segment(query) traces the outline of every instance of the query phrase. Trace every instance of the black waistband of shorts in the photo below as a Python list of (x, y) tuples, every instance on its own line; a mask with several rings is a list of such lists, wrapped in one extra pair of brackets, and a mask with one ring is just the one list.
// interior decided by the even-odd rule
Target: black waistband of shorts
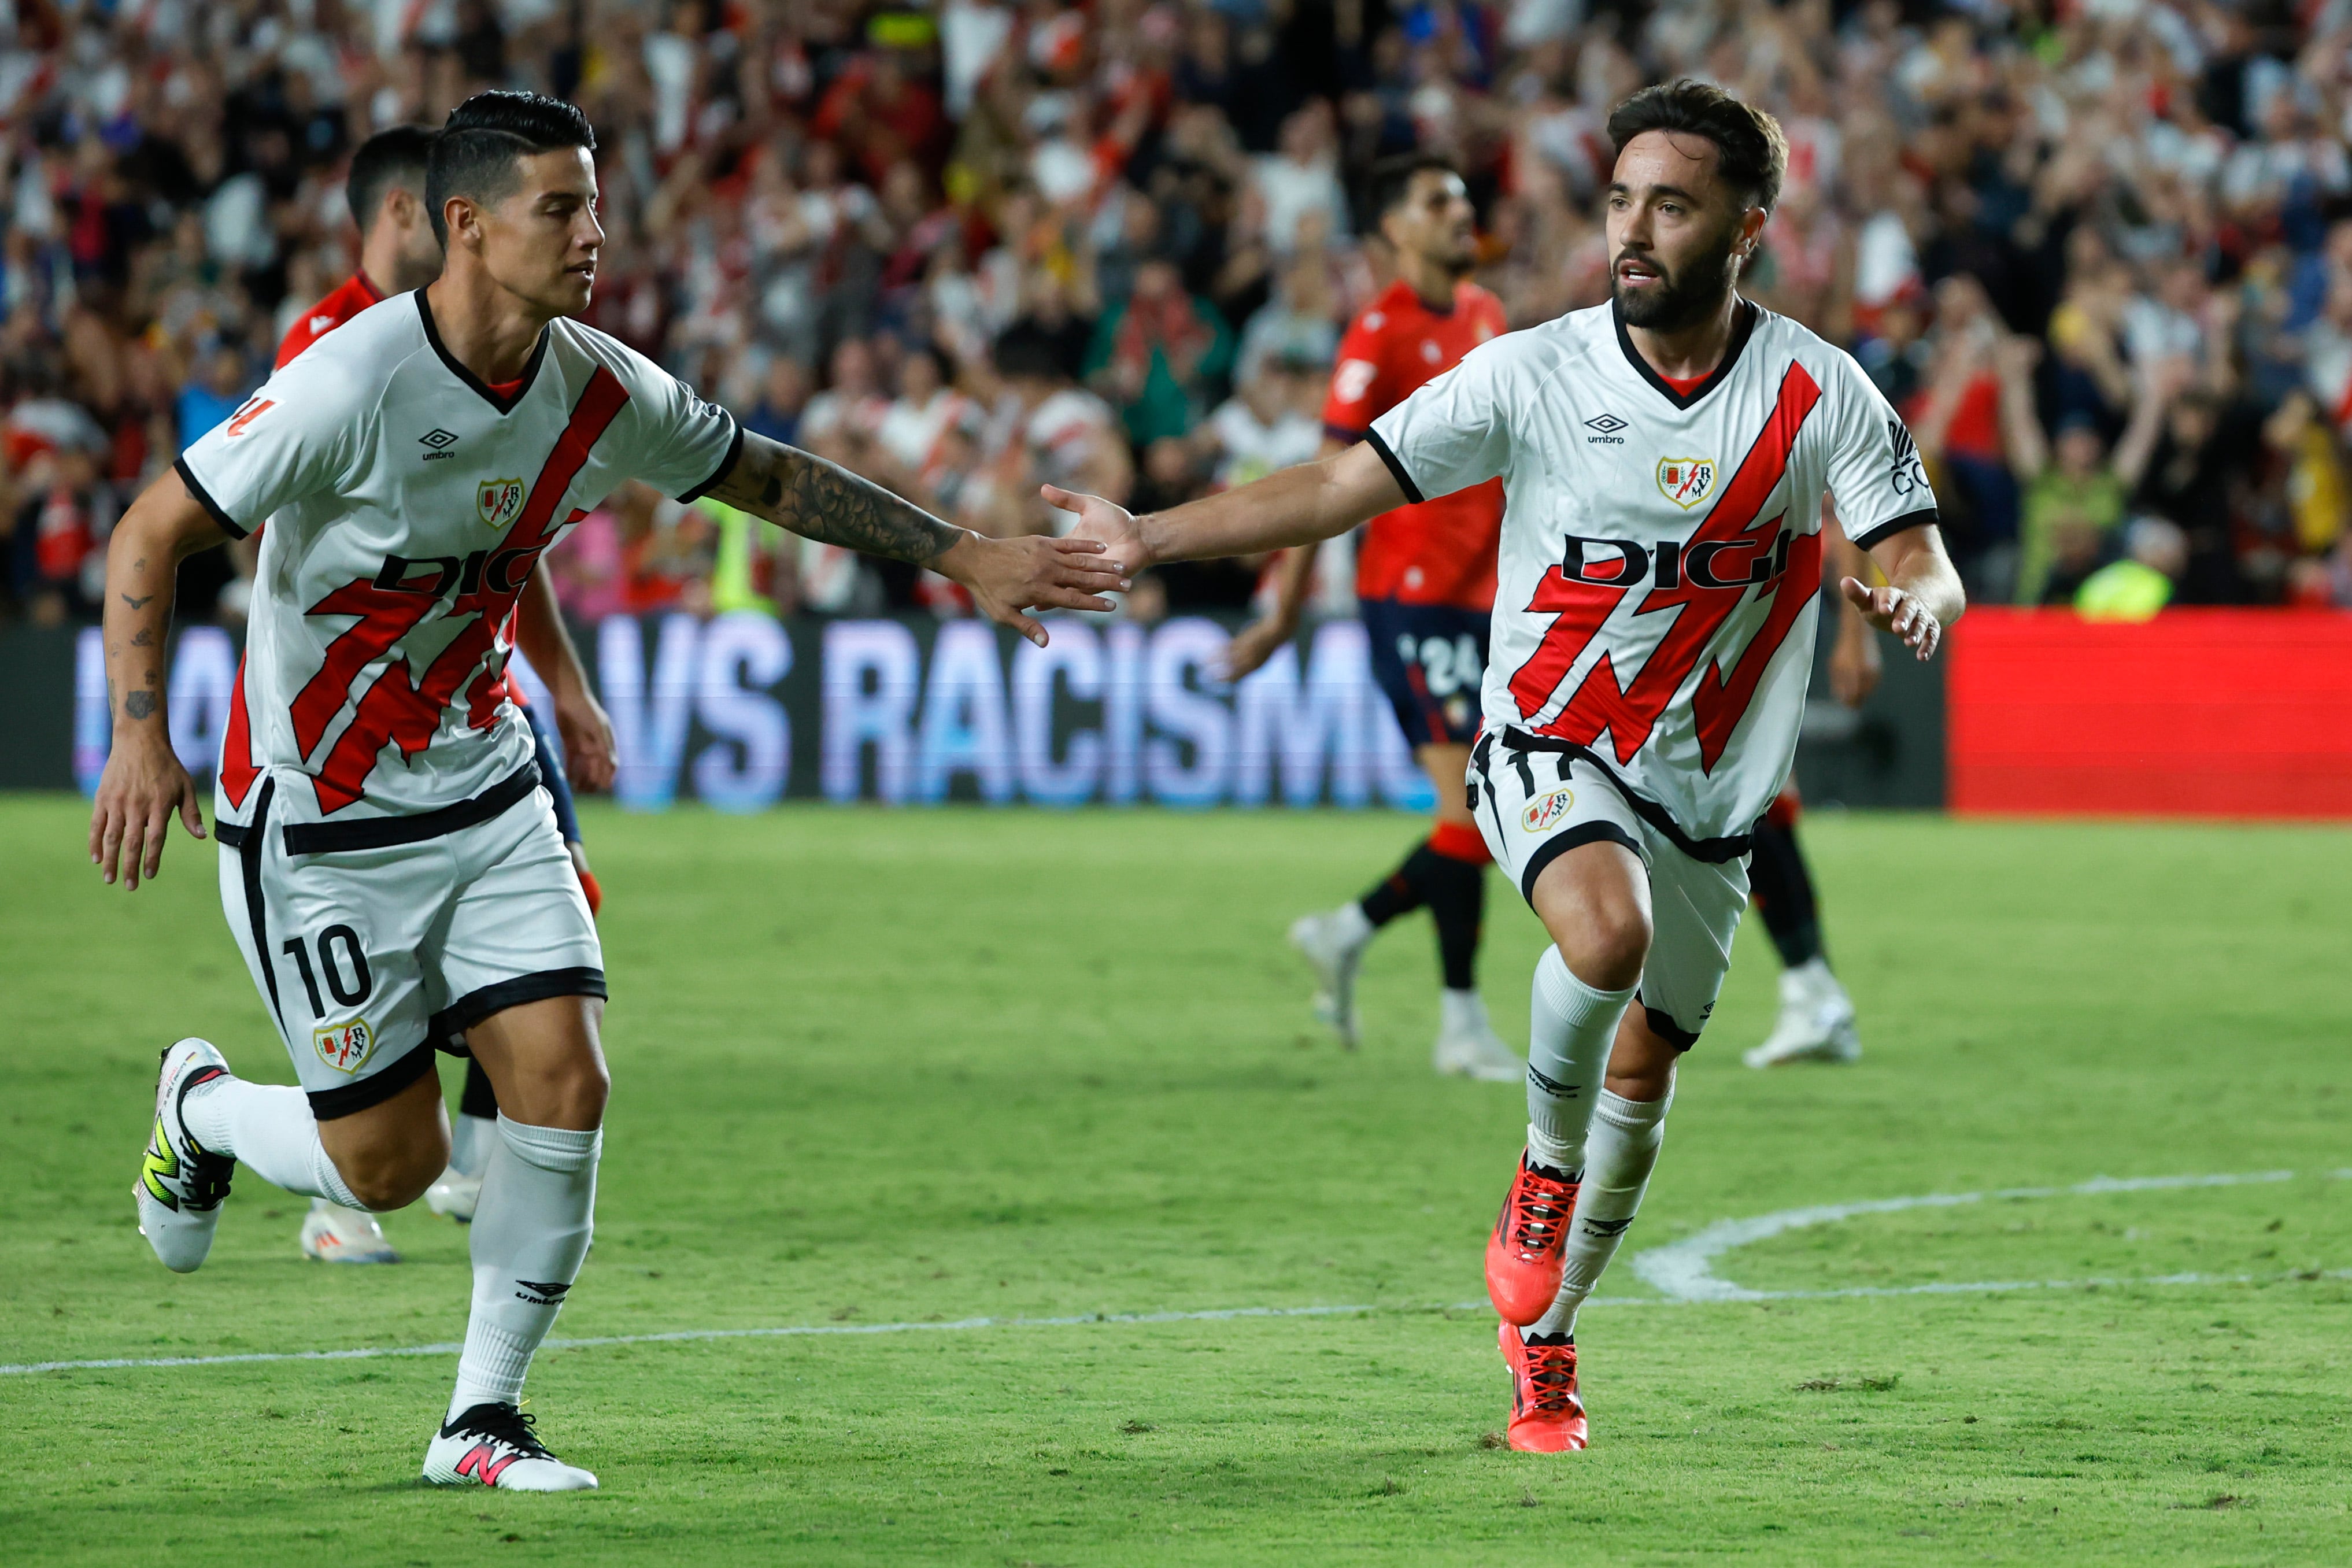
[(1500, 733), (1501, 744), (1509, 749), (1562, 753), (1591, 765), (1607, 780), (1637, 816), (1668, 839), (1679, 851), (1696, 860), (1721, 864), (1746, 857), (1752, 847), (1752, 834), (1695, 839), (1677, 824), (1664, 806), (1631, 787), (1601, 757), (1583, 745), (1561, 738), (1538, 735), (1515, 727), (1506, 727)]
[(526, 763), (520, 770), (478, 795), (451, 805), (419, 814), (332, 822), (289, 824), (282, 829), (287, 854), (301, 855), (381, 848), (431, 840), (492, 819), (530, 795), (541, 781), (535, 763)]

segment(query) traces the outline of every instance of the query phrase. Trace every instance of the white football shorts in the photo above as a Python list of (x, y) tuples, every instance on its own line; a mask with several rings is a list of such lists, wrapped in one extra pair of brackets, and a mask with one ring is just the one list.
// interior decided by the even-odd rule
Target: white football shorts
[(1683, 1051), (1694, 1046), (1716, 1004), (1748, 894), (1748, 838), (1691, 841), (1657, 804), (1635, 795), (1580, 749), (1514, 731), (1481, 735), (1466, 777), (1469, 800), (1491, 854), (1528, 898), (1541, 872), (1564, 852), (1593, 841), (1615, 842), (1635, 853), (1648, 868), (1653, 911), (1653, 939), (1637, 994), (1651, 1029)]
[[(606, 994), (600, 942), (546, 792), (532, 764), (472, 799), (426, 814), (340, 822), (299, 822), (272, 809), (280, 779), (265, 773), (249, 825), (218, 824), (223, 907), (256, 984), (272, 1012), (315, 1115), (323, 1121), (388, 1100), (432, 1069), (436, 1048), (464, 1054), (464, 1031), (501, 1010), (551, 996)], [(299, 777), (288, 788), (309, 791)]]

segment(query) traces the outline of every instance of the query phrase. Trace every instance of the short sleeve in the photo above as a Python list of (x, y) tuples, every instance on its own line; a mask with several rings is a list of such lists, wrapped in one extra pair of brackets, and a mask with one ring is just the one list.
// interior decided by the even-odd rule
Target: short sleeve
[(1415, 503), (1470, 488), (1505, 474), (1511, 459), (1508, 380), (1509, 352), (1499, 338), (1475, 349), (1455, 366), (1427, 383), (1373, 422), (1366, 437), (1392, 472), (1409, 500)]
[(1884, 395), (1850, 357), (1841, 354), (1840, 374), (1836, 376), (1834, 437), (1828, 466), (1829, 486), (1842, 527), (1853, 543), (1865, 550), (1910, 528), (1937, 521), (1937, 505), (1911, 433)]
[(326, 369), (316, 355), (279, 371), (226, 420), (191, 444), (174, 465), (187, 489), (225, 531), (242, 539), (283, 507), (336, 489), (352, 466), (369, 423), (352, 395), (350, 378)]
[(1381, 398), (1381, 344), (1376, 331), (1368, 326), (1370, 314), (1351, 323), (1341, 341), (1322, 416), (1326, 433), (1339, 440), (1351, 442), (1362, 439), (1376, 415), (1386, 407)]
[(742, 445), (742, 430), (729, 411), (698, 396), (693, 388), (642, 356), (625, 351), (625, 362), (614, 367), (627, 389), (635, 416), (636, 439), (633, 477), (687, 503), (699, 499), (732, 467)]

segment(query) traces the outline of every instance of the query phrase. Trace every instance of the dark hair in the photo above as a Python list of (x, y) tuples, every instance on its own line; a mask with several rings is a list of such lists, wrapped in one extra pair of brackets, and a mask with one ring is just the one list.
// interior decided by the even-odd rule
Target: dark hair
[(1718, 174), (1732, 190), (1769, 212), (1777, 203), (1787, 167), (1787, 142), (1776, 118), (1707, 83), (1685, 79), (1650, 87), (1630, 96), (1611, 113), (1607, 126), (1614, 154), (1621, 154), (1633, 139), (1652, 131), (1699, 135), (1712, 142), (1718, 152)]
[(470, 97), (452, 111), (433, 145), (427, 165), (425, 200), (436, 237), (446, 245), (446, 202), (455, 195), (490, 205), (512, 192), (519, 181), (519, 163), (527, 156), (572, 146), (594, 153), (597, 140), (584, 114), (570, 103), (528, 91), (492, 89)]
[(1459, 177), (1459, 171), (1449, 159), (1431, 152), (1415, 152), (1393, 155), (1375, 163), (1370, 173), (1367, 189), (1371, 220), (1375, 228), (1385, 216), (1408, 201), (1414, 178), (1423, 172), (1436, 172)]
[(385, 195), (394, 188), (408, 189), (424, 200), (429, 156), (437, 133), (423, 126), (403, 125), (390, 128), (367, 139), (353, 154), (346, 180), (346, 201), (363, 242), (379, 214)]

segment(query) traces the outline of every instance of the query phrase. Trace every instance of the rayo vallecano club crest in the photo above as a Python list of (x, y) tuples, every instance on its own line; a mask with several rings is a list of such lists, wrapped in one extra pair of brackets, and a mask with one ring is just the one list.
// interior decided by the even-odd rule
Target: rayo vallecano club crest
[(482, 480), (478, 489), (478, 512), (483, 523), (493, 529), (503, 529), (510, 525), (519, 516), (524, 503), (526, 492), (523, 483), (519, 478)]
[(1662, 494), (1679, 507), (1688, 510), (1707, 498), (1715, 485), (1717, 466), (1714, 458), (1664, 458), (1657, 464), (1657, 482)]

